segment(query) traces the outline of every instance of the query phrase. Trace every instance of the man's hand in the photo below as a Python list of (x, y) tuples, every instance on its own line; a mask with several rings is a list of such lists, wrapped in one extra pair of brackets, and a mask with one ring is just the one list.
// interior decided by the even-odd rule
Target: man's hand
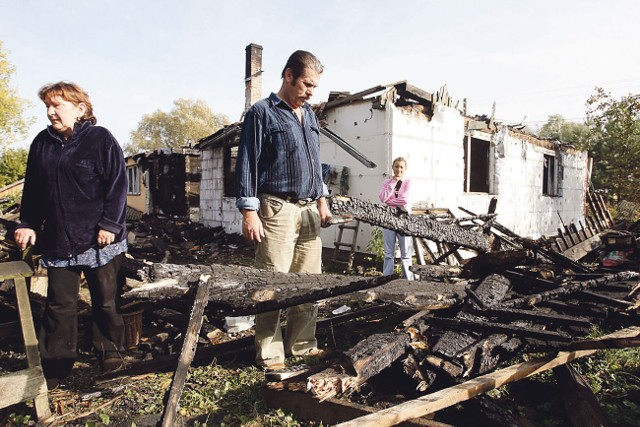
[(14, 231), (14, 241), (19, 245), (20, 250), (24, 250), (28, 245), (35, 245), (36, 239), (36, 234), (34, 230), (29, 228), (19, 228)]
[(103, 247), (113, 243), (115, 239), (115, 234), (111, 232), (101, 229), (100, 229), (98, 233), (97, 240), (98, 246)]
[(243, 217), (242, 228), (242, 233), (245, 238), (251, 241), (261, 242), (262, 238), (265, 234), (262, 223), (256, 211), (250, 210), (243, 210), (242, 213)]
[(328, 227), (331, 225), (332, 215), (325, 198), (322, 197), (317, 200), (317, 207), (320, 215), (321, 223), (321, 227)]

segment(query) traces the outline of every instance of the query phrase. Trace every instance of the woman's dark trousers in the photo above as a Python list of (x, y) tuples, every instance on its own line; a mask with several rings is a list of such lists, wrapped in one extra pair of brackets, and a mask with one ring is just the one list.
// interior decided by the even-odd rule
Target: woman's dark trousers
[(123, 254), (119, 254), (107, 264), (97, 268), (82, 267), (48, 268), (48, 283), (47, 300), (39, 333), (39, 348), (45, 377), (63, 379), (70, 373), (77, 355), (78, 333), (78, 302), (81, 273), (84, 273), (90, 291), (92, 310), (92, 342), (100, 360), (111, 357), (117, 357), (123, 354), (125, 331), (119, 303), (121, 287), (119, 282), (118, 275)]

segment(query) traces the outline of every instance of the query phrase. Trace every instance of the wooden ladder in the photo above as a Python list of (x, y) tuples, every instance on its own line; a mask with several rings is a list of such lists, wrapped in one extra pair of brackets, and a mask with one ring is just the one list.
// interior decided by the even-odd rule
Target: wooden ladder
[[(339, 255), (341, 248), (345, 247), (349, 249), (349, 256), (346, 262), (347, 269), (351, 269), (353, 264), (356, 248), (356, 244), (357, 240), (360, 221), (356, 219), (354, 225), (349, 225), (352, 223), (342, 224), (339, 225), (339, 232), (338, 237), (334, 244), (333, 262), (339, 263), (344, 261), (339, 260)], [(344, 230), (352, 230), (352, 239), (350, 243), (343, 242)]]
[(15, 288), (21, 328), (23, 337), (28, 365), (27, 369), (0, 376), (0, 408), (4, 408), (24, 401), (33, 399), (38, 422), (42, 423), (51, 417), (46, 382), (42, 369), (40, 357), (26, 282), (26, 278), (33, 275), (33, 269), (24, 261), (13, 261), (0, 264), (0, 281), (7, 280), (13, 280)]

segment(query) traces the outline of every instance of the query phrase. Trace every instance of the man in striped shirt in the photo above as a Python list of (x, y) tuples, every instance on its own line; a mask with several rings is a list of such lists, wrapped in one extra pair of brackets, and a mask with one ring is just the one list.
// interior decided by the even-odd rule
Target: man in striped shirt
[[(319, 236), (320, 227), (330, 223), (331, 213), (325, 200), (326, 188), (323, 183), (319, 153), (320, 145), (318, 120), (307, 101), (311, 98), (323, 71), (323, 66), (313, 54), (298, 50), (290, 56), (282, 72), (282, 84), (279, 91), (254, 104), (245, 114), (237, 161), (238, 197), (236, 205), (243, 215), (243, 236), (256, 243), (256, 267), (272, 271), (321, 274), (322, 243)], [(256, 363), (270, 370), (283, 369), (285, 355), (301, 356), (318, 354), (315, 332), (317, 307), (312, 304), (304, 304), (287, 309), (287, 326), (284, 341), (280, 327), (280, 310), (256, 315)]]

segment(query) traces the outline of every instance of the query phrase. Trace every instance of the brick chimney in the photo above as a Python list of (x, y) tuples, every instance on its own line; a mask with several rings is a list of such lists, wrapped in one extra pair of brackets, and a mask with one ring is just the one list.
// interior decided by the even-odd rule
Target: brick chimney
[(246, 47), (246, 60), (245, 83), (245, 112), (257, 101), (262, 98), (262, 53), (263, 47), (252, 43)]

